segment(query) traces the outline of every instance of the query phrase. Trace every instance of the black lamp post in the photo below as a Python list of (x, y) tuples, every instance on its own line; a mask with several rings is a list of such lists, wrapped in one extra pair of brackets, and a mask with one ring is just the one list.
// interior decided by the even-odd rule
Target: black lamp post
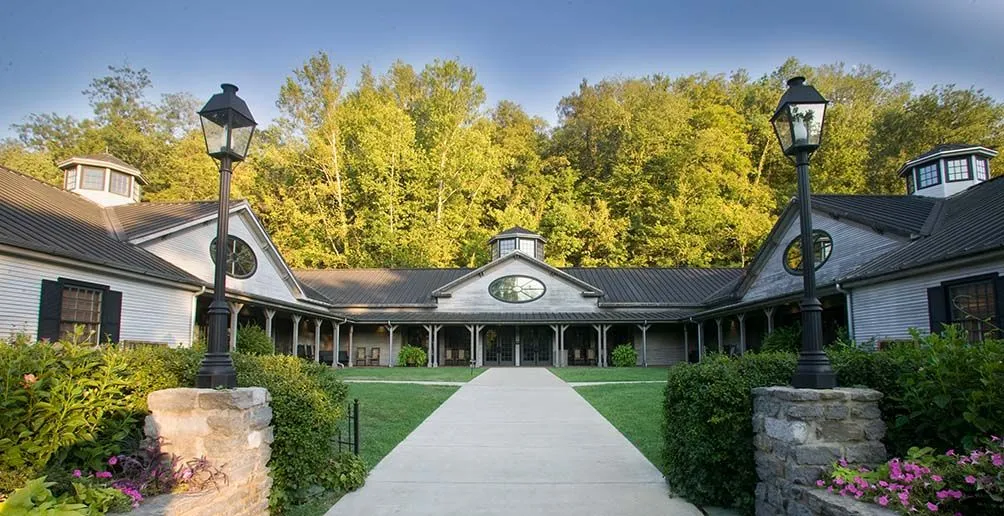
[(223, 92), (215, 94), (199, 112), (208, 154), (220, 161), (220, 191), (217, 236), (215, 250), (215, 272), (213, 300), (208, 310), (209, 320), (209, 332), (208, 351), (197, 374), (196, 385), (200, 388), (236, 388), (236, 374), (230, 354), (228, 333), (230, 312), (225, 295), (227, 266), (231, 258), (229, 254), (228, 232), (230, 184), (233, 163), (243, 161), (246, 156), (256, 124), (245, 102), (235, 94), (239, 89), (231, 84), (222, 84)]
[(811, 216), (811, 193), (809, 179), (809, 163), (811, 154), (820, 146), (823, 129), (825, 109), (828, 102), (814, 87), (804, 84), (805, 77), (794, 77), (787, 82), (788, 88), (782, 97), (771, 121), (784, 154), (793, 158), (797, 169), (797, 178), (801, 236), (801, 256), (804, 294), (800, 305), (802, 324), (802, 346), (792, 384), (796, 388), (830, 389), (836, 386), (836, 376), (822, 347), (822, 306), (815, 292), (816, 255)]

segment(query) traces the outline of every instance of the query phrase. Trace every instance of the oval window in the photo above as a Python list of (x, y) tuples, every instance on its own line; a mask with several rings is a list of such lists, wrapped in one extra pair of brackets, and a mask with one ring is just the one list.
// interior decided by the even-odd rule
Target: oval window
[[(813, 230), (812, 235), (813, 239), (814, 257), (814, 269), (817, 270), (827, 261), (831, 254), (833, 245), (832, 238), (827, 232), (820, 230)], [(786, 247), (783, 259), (784, 268), (788, 272), (795, 275), (801, 275), (803, 270), (801, 246), (801, 238), (800, 236), (793, 239)]]
[(488, 289), (491, 296), (498, 300), (509, 303), (523, 303), (533, 301), (543, 296), (546, 290), (545, 285), (540, 281), (534, 278), (526, 276), (513, 275), (499, 278), (491, 282)]
[[(226, 274), (236, 279), (245, 279), (250, 277), (256, 272), (257, 264), (256, 256), (253, 250), (246, 242), (239, 238), (229, 234), (227, 239), (228, 253), (228, 257), (226, 267)], [(216, 250), (217, 240), (215, 237), (210, 245), (210, 255), (214, 265), (216, 260)]]

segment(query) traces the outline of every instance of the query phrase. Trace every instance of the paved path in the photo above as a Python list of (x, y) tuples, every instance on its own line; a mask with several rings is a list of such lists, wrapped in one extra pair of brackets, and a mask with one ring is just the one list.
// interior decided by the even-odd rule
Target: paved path
[(427, 385), (450, 386), (461, 386), (466, 384), (468, 382), (448, 381), (437, 381), (415, 380), (390, 380), (368, 379), (353, 379), (350, 378), (342, 380), (346, 383), (371, 383), (394, 384), (408, 384)]
[(596, 386), (607, 385), (636, 384), (643, 384), (660, 383), (665, 384), (668, 380), (638, 380), (636, 381), (598, 381), (576, 382), (567, 382), (569, 386), (574, 387)]
[(492, 368), (465, 385), (434, 412), (374, 468), (362, 489), (343, 497), (326, 516), (439, 515), (598, 516), (701, 515), (692, 504), (671, 497), (659, 471), (608, 422), (564, 382), (543, 368)]

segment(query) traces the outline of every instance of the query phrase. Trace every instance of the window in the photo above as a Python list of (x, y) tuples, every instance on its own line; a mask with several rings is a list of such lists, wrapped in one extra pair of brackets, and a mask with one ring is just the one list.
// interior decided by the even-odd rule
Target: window
[(940, 177), (938, 163), (936, 162), (925, 166), (917, 167), (918, 181), (918, 189), (922, 189), (939, 184), (941, 182)]
[(543, 296), (546, 290), (545, 285), (537, 279), (526, 276), (513, 275), (499, 278), (491, 282), (488, 289), (491, 296), (497, 300), (509, 303), (523, 303), (533, 301)]
[(65, 174), (65, 190), (72, 190), (77, 188), (77, 172), (76, 168), (72, 168), (67, 170)]
[(915, 182), (915, 178), (912, 169), (907, 177), (907, 184), (908, 194), (913, 194), (916, 190)]
[(983, 181), (988, 179), (988, 163), (986, 159), (982, 158), (975, 158), (975, 179), (978, 180)]
[(535, 256), (534, 253), (534, 240), (530, 239), (521, 238), (519, 241), (519, 251), (529, 256)]
[[(246, 242), (239, 238), (229, 234), (227, 242), (228, 246), (228, 256), (227, 261), (226, 274), (236, 279), (246, 279), (252, 276), (256, 272), (257, 262), (256, 256), (253, 250)], [(210, 245), (210, 255), (214, 264), (216, 260), (216, 251), (217, 239), (214, 238)]]
[(62, 301), (59, 322), (59, 336), (73, 335), (76, 327), (80, 326), (83, 330), (82, 336), (85, 341), (97, 344), (100, 339), (100, 330), (102, 295), (101, 290), (70, 285), (65, 285), (62, 290)]
[(130, 196), (130, 190), (131, 176), (123, 173), (112, 171), (110, 181), (110, 192), (125, 196)]
[(946, 289), (948, 297), (950, 323), (959, 325), (966, 330), (971, 341), (982, 341), (985, 335), (996, 328), (996, 303), (995, 278), (987, 278), (979, 280), (947, 285)]
[(104, 190), (104, 180), (105, 170), (100, 168), (88, 167), (83, 167), (83, 171), (81, 188), (92, 190)]
[(515, 239), (502, 239), (497, 241), (499, 249), (499, 257), (507, 255), (515, 250)]
[[(817, 270), (827, 261), (831, 254), (833, 244), (832, 237), (824, 231), (820, 230), (813, 230), (812, 234), (815, 257), (815, 269)], [(785, 250), (783, 258), (783, 264), (786, 271), (794, 275), (802, 275), (802, 267), (801, 237), (799, 236), (790, 241)]]
[(536, 252), (535, 257), (539, 260), (543, 261), (545, 257), (544, 252), (544, 243), (539, 240), (535, 240), (535, 250)]
[(947, 176), (948, 182), (968, 180), (972, 179), (969, 168), (969, 162), (968, 158), (962, 158), (960, 159), (952, 159), (946, 160)]

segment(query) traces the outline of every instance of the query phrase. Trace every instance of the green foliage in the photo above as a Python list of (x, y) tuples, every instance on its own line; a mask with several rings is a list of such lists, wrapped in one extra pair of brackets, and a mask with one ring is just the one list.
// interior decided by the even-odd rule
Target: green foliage
[(58, 500), (49, 488), (54, 484), (45, 482), (45, 477), (41, 477), (26, 482), (24, 486), (16, 490), (4, 501), (0, 505), (0, 515), (7, 516), (87, 516), (91, 514), (86, 505), (65, 499)]
[(792, 325), (776, 328), (764, 338), (761, 349), (764, 352), (786, 352), (797, 353), (801, 348), (801, 340), (802, 334), (800, 324), (796, 323)]
[(87, 481), (71, 483), (73, 491), (68, 498), (87, 507), (86, 514), (93, 516), (104, 514), (110, 512), (129, 512), (132, 508), (132, 499), (116, 488), (100, 485)]
[(615, 347), (612, 352), (612, 362), (615, 367), (633, 367), (637, 365), (638, 353), (631, 344), (624, 344)]
[(335, 441), (339, 422), (344, 416), (347, 387), (336, 376), (332, 368), (284, 355), (258, 356), (239, 354), (234, 356), (239, 387), (259, 386), (268, 389), (272, 398), (274, 437), (270, 467), (273, 483), (271, 495), (272, 510), (279, 511), (292, 504), (300, 503), (319, 489), (337, 489), (334, 476), (330, 472), (337, 450)]
[(340, 491), (345, 492), (353, 491), (363, 486), (367, 475), (367, 469), (365, 464), (360, 458), (353, 454), (349, 453), (342, 453), (335, 457), (331, 461), (331, 465), (327, 474), (332, 477), (331, 483), (335, 485)]
[(420, 367), (427, 364), (428, 358), (426, 351), (423, 348), (416, 346), (407, 345), (402, 347), (399, 351), (397, 362), (398, 366), (403, 367)]
[(254, 324), (246, 324), (238, 328), (236, 338), (236, 347), (239, 352), (252, 355), (273, 355), (275, 350), (272, 340), (265, 330)]
[(751, 390), (756, 387), (788, 384), (795, 366), (795, 355), (780, 353), (753, 353), (733, 358), (715, 354), (699, 364), (682, 364), (669, 369), (665, 400), (664, 454), (667, 480), (676, 493), (697, 504), (739, 507), (751, 513), (753, 503), (753, 492), (757, 480), (753, 462), (752, 399)]

